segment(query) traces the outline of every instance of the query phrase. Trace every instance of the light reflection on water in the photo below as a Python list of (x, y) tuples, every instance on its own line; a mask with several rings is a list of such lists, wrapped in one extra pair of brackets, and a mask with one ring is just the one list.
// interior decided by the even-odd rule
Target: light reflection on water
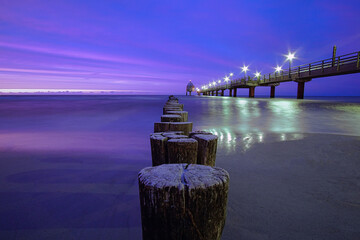
[(218, 136), (218, 143), (220, 148), (226, 149), (226, 152), (232, 152), (240, 150), (243, 152), (245, 152), (251, 148), (254, 144), (266, 142), (283, 141), (299, 140), (304, 138), (304, 134), (300, 133), (288, 133), (274, 134), (268, 133), (268, 134), (260, 132), (254, 133), (242, 133), (230, 130), (230, 128), (218, 129), (212, 128), (214, 129), (204, 129)]
[(301, 113), (298, 102), (283, 100), (278, 100), (276, 101), (269, 101), (267, 106), (270, 111), (273, 115), (273, 117), (277, 119), (277, 121), (271, 121), (270, 129), (274, 132), (280, 132), (284, 131), (287, 132), (291, 132), (296, 131), (296, 127), (300, 124), (298, 121), (300, 119), (299, 114)]
[[(194, 125), (196, 129), (200, 129), (207, 130), (219, 136), (219, 147), (223, 147), (229, 151), (239, 150), (246, 151), (251, 148), (254, 144), (272, 141), (286, 141), (302, 139), (306, 133), (321, 133), (360, 136), (360, 104), (356, 102), (352, 103), (337, 101), (306, 100), (286, 99), (261, 99), (218, 97), (199, 97), (201, 98), (191, 99), (191, 103), (194, 107), (189, 110), (189, 116), (193, 116)], [(186, 101), (190, 101), (190, 99), (184, 99), (187, 107)], [(201, 103), (201, 107), (197, 107), (198, 103)]]

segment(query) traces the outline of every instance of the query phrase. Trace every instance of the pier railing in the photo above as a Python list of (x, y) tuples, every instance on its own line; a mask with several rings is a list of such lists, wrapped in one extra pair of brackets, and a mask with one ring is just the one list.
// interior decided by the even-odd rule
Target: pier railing
[(206, 92), (211, 91), (222, 90), (237, 87), (241, 88), (242, 87), (262, 86), (266, 86), (272, 84), (290, 81), (300, 81), (303, 79), (308, 79), (331, 76), (347, 74), (353, 73), (360, 72), (360, 51), (351, 53), (310, 63), (292, 67), (290, 69), (272, 73), (258, 77), (251, 78), (250, 76), (236, 79), (232, 80), (227, 83), (211, 87), (205, 89), (201, 89), (200, 92)]

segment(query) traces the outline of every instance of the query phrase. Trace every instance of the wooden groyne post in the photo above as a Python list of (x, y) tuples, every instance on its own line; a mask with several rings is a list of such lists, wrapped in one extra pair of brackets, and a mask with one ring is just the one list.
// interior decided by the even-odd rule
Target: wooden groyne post
[(229, 175), (225, 170), (220, 168), (201, 165), (185, 164), (165, 164), (160, 166), (144, 168), (138, 176), (143, 236), (143, 240), (157, 240), (161, 239), (172, 240), (220, 240), (223, 229), (225, 224), (227, 200), (229, 184)]
[(198, 240), (220, 240), (225, 223), (229, 181), (229, 175), (225, 170), (214, 166), (216, 158), (217, 142), (217, 136), (208, 132), (200, 131), (192, 132), (193, 123), (188, 121), (188, 114), (173, 96), (170, 96), (164, 107), (160, 122), (154, 124), (154, 133), (150, 135), (152, 162), (153, 166), (141, 170), (138, 176), (143, 236), (143, 240)]

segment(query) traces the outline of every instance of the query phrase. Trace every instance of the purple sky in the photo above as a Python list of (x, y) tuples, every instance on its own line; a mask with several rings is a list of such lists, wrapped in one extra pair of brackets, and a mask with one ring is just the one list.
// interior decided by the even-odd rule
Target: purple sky
[[(96, 0), (74, 1), (0, 0), (0, 89), (38, 89), (81, 90), (115, 90), (125, 94), (133, 93), (148, 94), (184, 94), (187, 82), (191, 79), (196, 87), (232, 72), (238, 75), (243, 64), (250, 65), (250, 70), (257, 70), (265, 74), (273, 71), (273, 67), (284, 62), (284, 56), (289, 50), (296, 51), (298, 59), (294, 60), (293, 65), (299, 65), (331, 57), (333, 44), (338, 46), (338, 55), (360, 51), (360, 0), (324, 1), (174, 1), (100, 1)], [(305, 92), (307, 96), (326, 95), (360, 95), (360, 73), (345, 76), (317, 79), (307, 83)], [(296, 95), (296, 83), (286, 83), (278, 86), (277, 95)], [(269, 88), (257, 87), (256, 94), (269, 94)]]

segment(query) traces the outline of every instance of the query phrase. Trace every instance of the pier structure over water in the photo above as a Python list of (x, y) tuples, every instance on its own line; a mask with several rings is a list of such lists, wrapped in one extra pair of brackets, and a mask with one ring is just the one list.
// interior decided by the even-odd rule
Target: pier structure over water
[[(270, 98), (275, 98), (275, 88), (284, 82), (295, 82), (298, 84), (297, 93), (297, 99), (303, 99), (304, 97), (305, 83), (317, 78), (341, 75), (357, 73), (360, 73), (360, 51), (344, 55), (338, 56), (334, 54), (332, 58), (326, 59), (311, 63), (293, 67), (289, 65), (289, 69), (271, 73), (270, 74), (261, 76), (260, 74), (253, 78), (249, 76), (232, 80), (230, 81), (227, 76), (224, 83), (215, 83), (210, 86), (204, 86), (200, 89), (197, 89), (197, 93), (210, 96), (224, 96), (224, 91), (229, 89), (229, 96), (236, 97), (238, 88), (249, 88), (249, 97), (251, 98), (255, 97), (255, 87), (270, 87)], [(337, 50), (334, 46), (334, 52)]]

